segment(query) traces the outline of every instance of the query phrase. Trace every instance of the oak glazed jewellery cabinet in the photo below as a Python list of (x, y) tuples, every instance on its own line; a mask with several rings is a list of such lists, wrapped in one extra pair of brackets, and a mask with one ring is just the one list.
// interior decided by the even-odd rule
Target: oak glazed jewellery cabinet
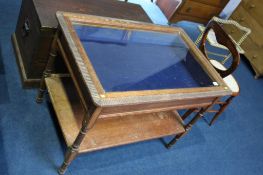
[[(179, 140), (200, 117), (202, 113), (220, 97), (231, 93), (218, 74), (182, 29), (124, 20), (64, 12), (57, 12), (57, 17), (59, 24), (56, 34), (51, 46), (48, 63), (44, 72), (37, 98), (38, 103), (42, 101), (44, 92), (47, 89), (65, 140), (68, 147), (63, 163), (58, 172), (63, 175), (70, 162), (80, 153), (89, 152), (120, 145), (172, 135), (177, 135)], [(185, 124), (176, 110), (193, 108), (194, 107), (204, 107), (189, 123)], [(59, 51), (68, 69), (69, 75), (56, 74), (52, 66)]]

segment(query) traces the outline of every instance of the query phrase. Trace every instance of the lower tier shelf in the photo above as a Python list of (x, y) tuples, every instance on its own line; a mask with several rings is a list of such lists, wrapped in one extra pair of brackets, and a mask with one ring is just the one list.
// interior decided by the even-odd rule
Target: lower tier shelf
[[(93, 128), (88, 131), (86, 136), (80, 147), (80, 153), (93, 151), (111, 147), (121, 145), (142, 141), (152, 139), (159, 138), (170, 135), (175, 135), (185, 131), (182, 120), (176, 110), (171, 112), (161, 112), (149, 114), (132, 115), (104, 118), (98, 118)], [(52, 76), (45, 79), (48, 91), (65, 140), (67, 145), (70, 146), (74, 141), (80, 130), (84, 114), (84, 111), (82, 107), (76, 90), (70, 77), (66, 77), (62, 78), (57, 76)]]

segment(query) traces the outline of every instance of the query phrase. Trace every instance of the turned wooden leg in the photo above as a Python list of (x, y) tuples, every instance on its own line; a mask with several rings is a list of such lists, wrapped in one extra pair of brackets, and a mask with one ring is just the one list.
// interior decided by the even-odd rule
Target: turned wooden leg
[(202, 108), (193, 118), (186, 126), (185, 128), (185, 132), (175, 136), (167, 145), (166, 143), (166, 148), (168, 148), (168, 149), (172, 147), (177, 141), (189, 132), (194, 124), (202, 117), (206, 110), (207, 109)]
[(221, 105), (219, 111), (215, 114), (211, 121), (210, 120), (209, 126), (213, 125), (214, 123), (218, 118), (224, 111), (231, 102), (235, 96), (230, 96), (222, 106)]
[(61, 175), (63, 175), (67, 169), (67, 168), (70, 164), (75, 158), (78, 154), (79, 147), (85, 136), (88, 130), (88, 126), (87, 122), (83, 122), (83, 125), (79, 133), (72, 146), (69, 147), (65, 155), (64, 161), (60, 168), (59, 167), (58, 173)]
[(98, 108), (94, 109), (89, 109), (92, 111), (88, 111), (84, 117), (82, 124), (82, 128), (81, 128), (79, 133), (72, 146), (68, 147), (67, 151), (65, 155), (64, 161), (60, 167), (58, 171), (59, 174), (62, 175), (64, 174), (71, 162), (75, 159), (78, 154), (79, 150), (79, 148), (89, 129), (92, 128), (101, 111), (101, 108)]
[(167, 149), (169, 149), (182, 137), (187, 134), (190, 128), (189, 129), (185, 129), (187, 130), (183, 133), (175, 136), (169, 143), (165, 145)]
[(44, 94), (46, 90), (45, 78), (49, 77), (51, 74), (53, 70), (54, 61), (56, 56), (55, 54), (50, 54), (50, 59), (48, 61), (45, 71), (44, 70), (43, 75), (41, 79), (40, 85), (36, 99), (37, 104), (38, 103), (42, 103), (43, 101)]
[(57, 56), (57, 34), (56, 34), (52, 42), (51, 49), (49, 55), (48, 61), (45, 69), (43, 73), (43, 75), (41, 79), (40, 85), (36, 99), (36, 102), (39, 103), (43, 102), (44, 92), (45, 94), (46, 89), (45, 78), (49, 77), (53, 71), (54, 67), (54, 63), (55, 59)]
[(37, 104), (38, 103), (42, 103), (43, 101), (44, 94), (46, 89), (45, 80), (45, 79), (47, 76), (46, 72), (44, 72), (41, 79), (40, 83), (40, 87), (39, 87), (36, 99)]
[[(203, 117), (204, 113), (212, 106), (217, 102), (218, 98), (215, 98), (213, 102), (209, 105), (204, 108), (201, 108), (199, 111), (193, 118), (185, 127), (185, 132), (177, 135), (167, 144), (165, 145), (168, 149), (172, 147), (177, 141), (189, 132), (194, 124), (202, 117)], [(194, 111), (196, 109), (191, 109), (186, 112), (186, 113), (188, 112), (189, 113)]]

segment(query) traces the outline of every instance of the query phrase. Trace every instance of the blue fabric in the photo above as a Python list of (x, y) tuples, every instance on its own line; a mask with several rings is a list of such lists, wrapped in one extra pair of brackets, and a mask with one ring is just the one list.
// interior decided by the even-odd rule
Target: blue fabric
[(117, 29), (101, 28), (86, 26), (75, 26), (76, 33), (77, 33), (99, 79), (103, 87), (106, 92), (126, 91), (147, 90), (174, 89), (183, 88), (206, 87), (213, 86), (213, 82), (207, 74), (202, 69), (188, 50), (188, 48), (178, 35), (154, 32), (136, 31), (128, 31)]
[[(185, 137), (180, 140), (172, 149), (167, 150), (158, 139), (81, 155), (71, 164), (66, 174), (69, 175), (84, 175), (88, 174), (103, 175), (177, 175), (262, 175), (263, 169), (263, 141), (262, 137), (263, 129), (263, 117), (262, 113), (263, 103), (263, 79), (255, 80), (251, 70), (243, 60), (238, 69), (234, 74), (241, 87), (241, 93), (220, 117), (213, 127), (209, 128), (205, 122), (200, 120)], [(0, 0), (0, 21), (1, 25), (0, 32), (0, 46), (1, 50), (0, 63), (0, 89), (1, 93), (0, 98), (0, 175), (56, 175), (56, 168), (62, 163), (65, 151), (65, 144), (59, 132), (59, 128), (56, 124), (54, 117), (45, 103), (40, 105), (35, 103), (36, 90), (22, 89), (19, 75), (10, 39), (10, 35), (14, 32), (19, 11), (21, 1), (15, 0)], [(185, 24), (180, 26), (187, 30), (194, 38), (197, 31), (193, 30), (194, 26)]]

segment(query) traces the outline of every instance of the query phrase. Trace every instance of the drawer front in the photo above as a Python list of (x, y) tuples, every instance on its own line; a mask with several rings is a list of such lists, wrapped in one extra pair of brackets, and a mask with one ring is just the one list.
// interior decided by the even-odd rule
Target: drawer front
[(254, 50), (249, 50), (249, 51), (245, 53), (245, 55), (249, 61), (252, 67), (256, 74), (256, 77), (263, 76), (263, 50), (253, 49)]
[(189, 16), (197, 17), (205, 19), (210, 19), (214, 16), (216, 16), (221, 12), (221, 8), (209, 5), (208, 5), (194, 1), (189, 1), (191, 0), (187, 1), (186, 1), (179, 10), (179, 12), (178, 13)]
[(228, 0), (194, 0), (194, 1), (209, 5), (220, 7), (222, 8), (226, 6), (226, 4), (230, 1)]
[(199, 23), (206, 24), (209, 20), (210, 19), (198, 18), (193, 16), (189, 16), (181, 14), (175, 14), (169, 21), (170, 23), (174, 23), (185, 20), (189, 21), (193, 21)]
[(236, 41), (240, 40), (241, 36), (242, 36), (243, 32), (241, 31), (236, 27), (232, 25), (223, 25), (223, 27), (226, 33), (230, 35), (231, 35), (232, 38)]
[[(247, 27), (251, 29), (251, 33), (242, 44), (241, 46), (245, 51), (245, 55), (249, 61), (256, 74), (256, 76), (262, 76), (263, 74), (263, 37), (262, 33), (263, 29), (262, 25), (259, 24), (259, 22), (248, 9), (249, 9), (248, 2), (256, 2), (252, 0), (248, 1), (249, 0), (243, 0), (242, 3), (231, 16), (232, 19), (235, 20), (242, 25)], [(228, 27), (228, 31), (232, 31), (235, 33), (233, 33), (235, 36), (236, 32), (232, 28)]]
[(262, 0), (244, 0), (242, 3), (243, 8), (255, 19), (263, 26), (263, 19), (262, 21), (263, 15), (263, 5)]
[[(242, 44), (241, 46), (245, 51), (245, 55), (249, 61), (256, 74), (257, 78), (258, 77), (263, 75), (263, 35), (261, 34), (263, 30), (262, 26), (257, 18), (255, 18), (255, 14), (251, 13), (253, 9), (256, 9), (257, 7), (251, 6), (251, 3), (255, 3), (257, 5), (255, 2), (259, 2), (260, 1), (252, 0), (243, 0), (241, 3), (232, 15), (231, 18), (236, 21), (240, 24), (251, 29), (251, 33)], [(236, 36), (238, 32), (235, 28), (228, 26), (225, 28), (231, 35)]]

